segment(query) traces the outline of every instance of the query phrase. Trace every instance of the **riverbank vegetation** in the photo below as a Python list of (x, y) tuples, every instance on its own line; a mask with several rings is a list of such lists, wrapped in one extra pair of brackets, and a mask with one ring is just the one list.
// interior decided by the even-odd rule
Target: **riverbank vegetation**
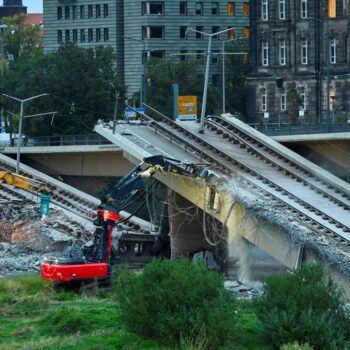
[(146, 267), (143, 273), (137, 274), (126, 271), (116, 271), (113, 278), (113, 285), (111, 289), (86, 290), (82, 292), (54, 289), (51, 284), (40, 280), (39, 275), (25, 275), (0, 279), (0, 350), (17, 349), (115, 349), (133, 350), (146, 349), (159, 350), (172, 349), (185, 350), (224, 349), (241, 350), (270, 350), (277, 349), (290, 350), (345, 349), (349, 341), (350, 316), (343, 303), (343, 294), (320, 266), (311, 266), (298, 270), (293, 274), (270, 277), (265, 283), (264, 296), (256, 300), (238, 300), (223, 289), (222, 277), (215, 273), (206, 271), (203, 267), (184, 261), (155, 261)]

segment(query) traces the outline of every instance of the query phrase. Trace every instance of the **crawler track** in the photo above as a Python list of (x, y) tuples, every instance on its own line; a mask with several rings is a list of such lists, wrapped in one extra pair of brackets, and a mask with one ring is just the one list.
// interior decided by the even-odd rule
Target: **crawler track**
[(194, 154), (201, 160), (207, 162), (224, 173), (236, 176), (244, 183), (268, 198), (269, 202), (281, 206), (298, 216), (302, 222), (316, 233), (320, 232), (329, 235), (344, 244), (350, 245), (350, 193), (333, 183), (329, 182), (323, 177), (304, 168), (284, 154), (274, 149), (260, 140), (245, 133), (227, 120), (220, 117), (214, 117), (206, 120), (206, 133), (202, 135), (187, 129), (163, 115), (160, 123), (145, 115), (143, 115), (154, 132), (159, 133), (168, 138), (172, 142)]

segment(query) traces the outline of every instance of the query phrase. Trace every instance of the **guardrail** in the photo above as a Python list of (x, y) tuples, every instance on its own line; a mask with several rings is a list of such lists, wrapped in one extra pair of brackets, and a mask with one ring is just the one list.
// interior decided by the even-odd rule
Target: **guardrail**
[[(53, 146), (60, 146), (83, 145), (100, 145), (111, 144), (111, 142), (107, 140), (98, 134), (90, 134), (86, 135), (67, 135), (49, 136), (30, 138), (23, 138), (21, 143), (21, 147), (32, 147)], [(14, 141), (14, 146), (17, 146), (17, 140)]]
[(263, 133), (269, 136), (299, 135), (308, 134), (338, 133), (341, 132), (350, 132), (350, 124), (346, 123), (340, 124), (322, 125), (318, 124), (300, 125), (299, 126), (293, 125), (281, 125), (277, 123), (269, 123), (265, 124), (249, 124), (250, 126)]

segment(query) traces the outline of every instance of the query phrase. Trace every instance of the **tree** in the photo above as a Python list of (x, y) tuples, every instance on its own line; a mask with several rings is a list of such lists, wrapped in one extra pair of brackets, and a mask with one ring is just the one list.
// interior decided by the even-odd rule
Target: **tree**
[(42, 43), (42, 28), (39, 26), (24, 25), (24, 22), (27, 16), (24, 14), (18, 14), (11, 17), (6, 17), (2, 19), (7, 26), (4, 32), (4, 50), (5, 52), (13, 55), (16, 61), (20, 56), (37, 56), (41, 54), (43, 46)]
[(295, 83), (292, 83), (287, 94), (288, 108), (288, 115), (289, 119), (293, 124), (297, 123), (299, 115), (298, 114), (299, 109), (302, 104), (302, 100), (300, 96), (297, 91)]
[[(118, 84), (115, 69), (115, 56), (112, 48), (99, 46), (95, 50), (80, 48), (73, 44), (68, 44), (60, 47), (57, 52), (42, 55), (21, 57), (13, 63), (12, 75), (13, 89), (13, 95), (22, 98), (48, 92), (49, 96), (26, 105), (25, 114), (34, 114), (51, 111), (59, 111), (51, 125), (51, 118), (45, 117), (29, 118), (24, 128), (26, 135), (34, 136), (62, 134), (82, 134), (91, 133), (95, 124), (98, 119), (111, 119), (113, 114), (116, 92), (120, 91), (120, 99), (124, 100), (125, 91)], [(1, 87), (8, 92), (8, 84)], [(120, 109), (124, 108), (121, 104)]]
[[(198, 97), (198, 115), (200, 115), (201, 100), (203, 92), (204, 76), (203, 74), (204, 70), (203, 65), (195, 61), (174, 63), (170, 61), (158, 59), (154, 59), (149, 61), (147, 68), (147, 100), (148, 104), (157, 109), (167, 116), (173, 116), (173, 102), (172, 83), (178, 83), (179, 85), (180, 95), (193, 95)], [(208, 114), (216, 112), (218, 110), (219, 100), (219, 96), (216, 88), (210, 85), (208, 93), (207, 110)]]

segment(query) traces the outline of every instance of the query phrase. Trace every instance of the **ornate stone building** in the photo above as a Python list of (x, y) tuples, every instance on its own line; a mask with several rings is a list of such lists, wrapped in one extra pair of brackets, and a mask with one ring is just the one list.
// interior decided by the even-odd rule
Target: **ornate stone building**
[(251, 122), (267, 121), (272, 122), (305, 123), (332, 123), (336, 121), (347, 121), (350, 117), (350, 92), (349, 37), (349, 0), (251, 0), (250, 22), (251, 40), (250, 47), (249, 106), (248, 117)]

